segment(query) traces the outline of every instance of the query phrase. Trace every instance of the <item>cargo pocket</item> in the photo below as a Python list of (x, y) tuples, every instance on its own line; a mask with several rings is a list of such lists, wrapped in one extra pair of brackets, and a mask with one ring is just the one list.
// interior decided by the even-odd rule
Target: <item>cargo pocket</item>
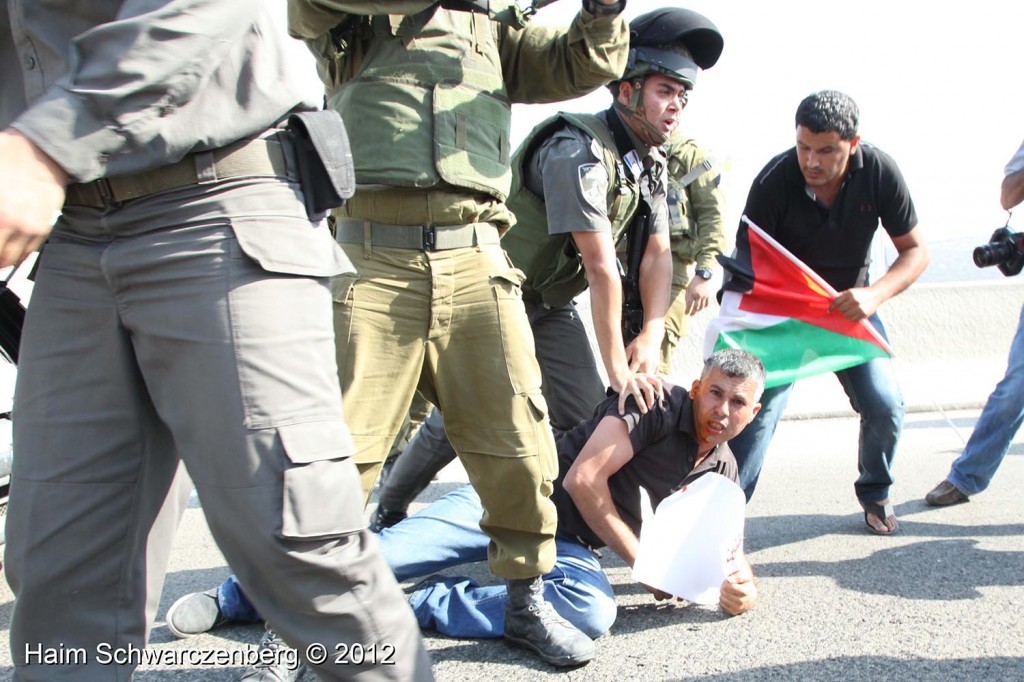
[(522, 299), (521, 287), (525, 279), (525, 274), (520, 270), (513, 268), (506, 271), (492, 275), (490, 282), (495, 299), (497, 321), (507, 372), (515, 394), (539, 392), (541, 383), (539, 366), (536, 360), (533, 335)]
[[(548, 484), (553, 483), (558, 475), (558, 461), (556, 449), (548, 450), (544, 448), (537, 448), (538, 458), (543, 481)], [(550, 428), (549, 424), (548, 411), (546, 400), (541, 392), (537, 391), (526, 396), (534, 416), (539, 421), (541, 428), (545, 430), (542, 438), (547, 435), (546, 430)]]
[(352, 292), (354, 283), (358, 280), (358, 276), (354, 273), (347, 273), (335, 276), (331, 278), (330, 284), (333, 302), (336, 304), (348, 304)]
[(282, 426), (277, 429), (288, 461), (283, 472), (283, 488), (281, 536), (288, 539), (309, 540), (335, 537), (360, 531), (365, 525), (363, 518), (363, 498), (358, 471), (354, 463), (345, 455), (352, 450), (351, 439), (346, 426), (340, 421), (317, 421)]

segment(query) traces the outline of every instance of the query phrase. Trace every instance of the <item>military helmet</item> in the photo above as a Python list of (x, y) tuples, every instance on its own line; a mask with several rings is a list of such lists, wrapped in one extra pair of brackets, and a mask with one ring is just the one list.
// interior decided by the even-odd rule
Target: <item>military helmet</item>
[(718, 60), (723, 50), (724, 40), (716, 26), (706, 17), (690, 9), (669, 7), (655, 10), (642, 15), (630, 22), (630, 47), (627, 66), (622, 78), (627, 79), (639, 78), (651, 73), (659, 73), (684, 83), (692, 89), (699, 69), (710, 69)]

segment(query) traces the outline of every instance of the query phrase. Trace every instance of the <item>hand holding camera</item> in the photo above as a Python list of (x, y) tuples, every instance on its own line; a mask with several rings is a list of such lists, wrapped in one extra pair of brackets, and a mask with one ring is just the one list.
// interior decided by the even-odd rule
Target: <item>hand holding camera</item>
[(1004, 226), (995, 230), (987, 244), (976, 247), (973, 253), (973, 259), (976, 266), (980, 268), (995, 266), (1006, 276), (1018, 275), (1024, 267), (1024, 233), (1011, 231), (1008, 227)]

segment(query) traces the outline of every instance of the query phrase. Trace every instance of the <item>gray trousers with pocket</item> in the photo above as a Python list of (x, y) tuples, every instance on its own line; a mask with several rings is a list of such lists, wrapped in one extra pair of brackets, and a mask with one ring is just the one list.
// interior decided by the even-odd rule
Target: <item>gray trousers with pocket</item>
[[(329, 276), (350, 267), (323, 224), (306, 217), (295, 182), (260, 178), (193, 186), (138, 200), (110, 210), (67, 206), (42, 256), (24, 331), (15, 402), (15, 460), (7, 529), (6, 570), (16, 599), (10, 632), (16, 680), (128, 681), (135, 665), (101, 665), (102, 654), (144, 647), (154, 617), (177, 524), (190, 492), (181, 462), (196, 486), (212, 535), (248, 594), (281, 635), (304, 655), (314, 643), (326, 648), (327, 661), (314, 666), (319, 679), (431, 679), (430, 667), (414, 617), (363, 521), (362, 497), (337, 381)], [(40, 665), (40, 652), (82, 648), (87, 665)], [(351, 644), (362, 645), (361, 665), (342, 655)]]

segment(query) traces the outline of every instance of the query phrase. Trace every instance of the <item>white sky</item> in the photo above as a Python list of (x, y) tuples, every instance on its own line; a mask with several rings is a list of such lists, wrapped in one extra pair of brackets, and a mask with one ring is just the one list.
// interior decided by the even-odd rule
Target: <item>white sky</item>
[[(843, 2), (796, 0), (693, 0), (681, 5), (699, 11), (715, 22), (725, 37), (725, 50), (717, 65), (700, 76), (681, 123), (684, 130), (706, 144), (724, 165), (723, 183), (729, 202), (728, 224), (736, 225), (752, 178), (773, 155), (794, 145), (794, 112), (801, 98), (819, 89), (839, 89), (851, 95), (861, 108), (861, 137), (893, 155), (908, 181), (921, 224), (930, 240), (967, 236), (982, 244), (994, 228), (1006, 223), (1006, 213), (999, 207), (999, 187), (1005, 165), (1024, 138), (1024, 54), (1024, 3), (1019, 0), (980, 0), (959, 4), (911, 2), (907, 0), (859, 0)], [(512, 140), (517, 144), (540, 119), (558, 110), (595, 111), (611, 104), (605, 90), (558, 106), (515, 106)], [(578, 10), (580, 0), (563, 0), (540, 10), (537, 20), (566, 24)], [(630, 0), (626, 12), (628, 19), (669, 3)], [(1023, 209), (1010, 225), (1024, 230)]]

